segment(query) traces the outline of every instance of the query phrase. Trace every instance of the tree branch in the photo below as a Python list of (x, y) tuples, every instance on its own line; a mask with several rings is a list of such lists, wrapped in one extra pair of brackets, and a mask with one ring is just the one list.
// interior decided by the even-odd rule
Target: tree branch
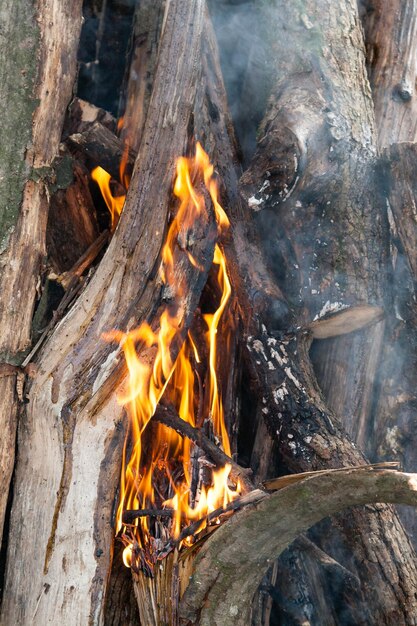
[(250, 622), (250, 607), (253, 596), (264, 574), (270, 565), (297, 536), (325, 517), (332, 515), (348, 507), (380, 502), (386, 502), (417, 506), (417, 474), (408, 474), (390, 470), (377, 471), (367, 468), (357, 468), (313, 476), (279, 491), (252, 507), (239, 512), (217, 530), (202, 547), (195, 560), (189, 585), (180, 604), (180, 623), (204, 626), (244, 626)]

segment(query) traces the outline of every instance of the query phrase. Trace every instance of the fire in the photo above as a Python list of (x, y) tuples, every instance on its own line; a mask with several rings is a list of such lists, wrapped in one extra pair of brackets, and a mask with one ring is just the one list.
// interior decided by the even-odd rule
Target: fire
[[(127, 525), (123, 520), (124, 511), (131, 510), (166, 508), (173, 511), (169, 531), (172, 538), (178, 539), (182, 528), (192, 521), (201, 519), (216, 509), (225, 506), (239, 494), (239, 486), (229, 487), (230, 465), (214, 471), (209, 467), (210, 480), (196, 482), (195, 468), (202, 467), (193, 462), (194, 446), (190, 441), (161, 424), (150, 421), (162, 397), (174, 407), (180, 418), (194, 426), (201, 427), (204, 422), (230, 457), (231, 448), (224, 418), (222, 399), (217, 376), (217, 334), (226, 325), (225, 314), (231, 293), (231, 286), (227, 271), (225, 256), (220, 246), (216, 245), (213, 259), (220, 296), (216, 312), (202, 316), (208, 330), (198, 340), (189, 333), (176, 359), (172, 358), (171, 347), (179, 332), (180, 314), (174, 315), (166, 310), (162, 313), (156, 331), (145, 323), (129, 333), (114, 331), (106, 335), (105, 339), (119, 342), (124, 353), (128, 371), (126, 388), (119, 398), (129, 413), (130, 432), (124, 444), (119, 505), (116, 530), (125, 542), (124, 561), (129, 568), (134, 560), (134, 543), (143, 549), (152, 545), (152, 525), (159, 524), (146, 515)], [(197, 144), (195, 158), (180, 157), (177, 162), (174, 194), (179, 200), (179, 208), (170, 226), (163, 249), (160, 274), (163, 281), (177, 297), (181, 295), (181, 285), (175, 282), (175, 264), (174, 251), (179, 241), (187, 240), (187, 234), (197, 219), (207, 214), (204, 194), (198, 191), (203, 183), (210, 196), (214, 208), (219, 231), (230, 225), (228, 219), (218, 200), (218, 191), (211, 164), (201, 145)], [(198, 378), (196, 364), (207, 363), (206, 386)], [(198, 268), (198, 261), (187, 251), (190, 264)], [(128, 445), (133, 446), (128, 459)]]
[(92, 179), (98, 184), (101, 192), (111, 216), (111, 231), (113, 232), (116, 227), (125, 202), (126, 194), (118, 196), (113, 195), (110, 184), (111, 176), (108, 172), (99, 166), (92, 170), (91, 175)]

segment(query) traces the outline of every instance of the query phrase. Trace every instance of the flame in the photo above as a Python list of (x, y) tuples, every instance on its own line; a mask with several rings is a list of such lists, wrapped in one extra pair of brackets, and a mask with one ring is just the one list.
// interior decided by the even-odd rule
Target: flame
[[(113, 331), (105, 335), (106, 340), (119, 342), (124, 354), (128, 371), (127, 387), (117, 400), (128, 408), (130, 431), (124, 445), (116, 532), (121, 534), (125, 544), (124, 562), (129, 568), (134, 560), (133, 541), (143, 548), (151, 542), (151, 521), (146, 516), (130, 525), (124, 524), (123, 513), (127, 510), (167, 507), (174, 510), (170, 533), (173, 538), (178, 538), (183, 527), (191, 521), (203, 518), (212, 511), (227, 504), (238, 495), (239, 487), (229, 488), (230, 465), (212, 472), (211, 484), (200, 484), (199, 493), (195, 490), (191, 502), (193, 444), (162, 424), (152, 423), (152, 431), (146, 440), (148, 423), (163, 395), (174, 407), (181, 419), (196, 427), (197, 407), (205, 407), (203, 418), (210, 423), (214, 434), (227, 454), (232, 454), (225, 421), (220, 389), (217, 378), (217, 337), (231, 293), (231, 285), (227, 274), (226, 259), (220, 245), (215, 245), (213, 263), (217, 268), (216, 276), (221, 296), (216, 312), (202, 316), (208, 328), (202, 338), (205, 343), (201, 350), (196, 339), (189, 333), (175, 361), (172, 356), (173, 341), (178, 337), (182, 315), (180, 310), (174, 316), (166, 310), (161, 314), (158, 327), (155, 331), (146, 323), (127, 333)], [(182, 294), (182, 286), (175, 277), (175, 251), (187, 239), (197, 219), (208, 219), (204, 193), (201, 191), (203, 183), (211, 198), (220, 232), (230, 224), (218, 200), (218, 189), (213, 175), (214, 169), (201, 145), (197, 144), (195, 158), (182, 157), (177, 160), (174, 193), (179, 200), (179, 206), (175, 217), (171, 223), (162, 252), (160, 277), (177, 299)], [(202, 398), (195, 390), (203, 387), (196, 384), (195, 364), (205, 361), (200, 354), (206, 354), (208, 382)], [(155, 486), (161, 476), (165, 485), (165, 498)], [(198, 268), (198, 261), (187, 251), (189, 262)], [(132, 443), (132, 450), (128, 459), (128, 442)], [(150, 438), (153, 446), (148, 450)]]
[(113, 232), (116, 227), (125, 202), (126, 194), (118, 196), (113, 195), (110, 185), (111, 175), (99, 166), (92, 170), (91, 175), (92, 179), (100, 186), (101, 193), (110, 212), (111, 216), (111, 231)]

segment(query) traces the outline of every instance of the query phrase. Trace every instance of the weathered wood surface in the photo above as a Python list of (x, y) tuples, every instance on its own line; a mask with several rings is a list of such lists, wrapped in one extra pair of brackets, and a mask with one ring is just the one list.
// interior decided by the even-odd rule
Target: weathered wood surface
[[(49, 169), (58, 151), (66, 107), (71, 97), (76, 68), (76, 53), (81, 22), (81, 0), (72, 0), (64, 5), (57, 0), (42, 0), (35, 8), (25, 0), (7, 1), (2, 6), (2, 34), (0, 44), (0, 106), (3, 139), (0, 154), (0, 288), (1, 294), (0, 317), (0, 362), (20, 365), (31, 341), (31, 325), (41, 264), (45, 251), (45, 233), (48, 208), (48, 196), (47, 183), (55, 178), (54, 172)], [(18, 401), (16, 395), (16, 373), (0, 377), (0, 427), (2, 432), (0, 458), (0, 531), (2, 531), (10, 479), (13, 468)]]
[[(392, 144), (416, 141), (417, 133), (416, 115), (417, 109), (416, 77), (417, 71), (416, 39), (417, 17), (417, 5), (413, 0), (386, 4), (377, 0), (371, 0), (365, 3), (364, 24), (368, 66), (377, 123), (378, 143), (384, 163), (381, 169), (381, 184), (386, 186), (389, 199), (391, 241), (390, 276), (390, 288), (387, 292), (387, 315), (384, 345), (378, 382), (378, 394), (375, 404), (375, 419), (370, 437), (372, 442), (374, 458), (400, 458), (406, 470), (415, 467), (416, 461), (414, 438), (417, 396), (417, 319), (415, 309), (415, 293), (416, 267), (413, 248), (415, 237), (412, 178), (415, 158), (414, 149), (407, 145), (390, 148)], [(417, 517), (415, 511), (401, 507), (400, 515), (416, 547), (417, 545)], [(391, 165), (385, 161), (392, 157), (393, 161)]]
[[(29, 624), (36, 609), (37, 622), (59, 621), (66, 624), (99, 623), (102, 615), (105, 586), (110, 566), (110, 546), (113, 536), (111, 516), (120, 467), (122, 430), (114, 427), (122, 414), (114, 400), (104, 401), (114, 390), (121, 374), (111, 377), (118, 368), (119, 350), (99, 340), (101, 333), (115, 327), (130, 328), (153, 312), (162, 292), (157, 272), (170, 203), (175, 158), (187, 150), (189, 119), (192, 109), (198, 72), (203, 6), (200, 0), (185, 2), (171, 2), (168, 8), (151, 106), (152, 115), (147, 122), (123, 217), (97, 271), (75, 306), (57, 328), (38, 361), (38, 374), (30, 389), (27, 416), (20, 433), (15, 495), (11, 524), (14, 529), (10, 539), (3, 614), (13, 623)], [(189, 288), (198, 299), (201, 280)], [(33, 501), (42, 502), (42, 510), (33, 508)], [(176, 97), (180, 85), (182, 98)], [(192, 305), (185, 313), (191, 315)]]
[(247, 626), (250, 622), (250, 610), (251, 600), (265, 572), (268, 568), (272, 557), (277, 557), (298, 535), (323, 518), (336, 513), (351, 505), (362, 505), (383, 501), (417, 506), (417, 479), (415, 474), (404, 474), (396, 471), (354, 470), (347, 470), (314, 476), (294, 485), (287, 487), (264, 499), (259, 503), (236, 514), (213, 534), (202, 547), (195, 559), (190, 583), (180, 603), (179, 612), (182, 624), (204, 626)]
[[(163, 25), (164, 9), (164, 1), (145, 0), (137, 4), (135, 12), (129, 64), (126, 73), (122, 99), (123, 105), (121, 109), (122, 119), (122, 125), (120, 133), (121, 140), (137, 151), (139, 147), (151, 97), (158, 52), (158, 47)], [(137, 102), (141, 102), (141, 106), (137, 106)]]
[(415, 0), (393, 0), (387, 3), (382, 0), (363, 0), (364, 8), (364, 24), (368, 69), (375, 109), (378, 138), (381, 147), (386, 147), (392, 143), (415, 140), (417, 129), (417, 94), (416, 89), (417, 67), (417, 4)]

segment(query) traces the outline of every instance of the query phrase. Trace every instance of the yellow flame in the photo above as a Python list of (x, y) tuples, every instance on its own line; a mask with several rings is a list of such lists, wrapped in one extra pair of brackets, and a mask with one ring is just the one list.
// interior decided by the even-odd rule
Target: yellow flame
[[(195, 378), (191, 356), (197, 364), (201, 362), (199, 349), (195, 340), (189, 333), (175, 361), (170, 354), (174, 339), (178, 336), (181, 313), (171, 316), (166, 309), (161, 315), (158, 329), (152, 330), (146, 322), (128, 334), (113, 330), (104, 337), (110, 341), (119, 341), (123, 350), (128, 370), (128, 384), (118, 400), (127, 407), (130, 419), (129, 439), (134, 447), (127, 460), (127, 437), (124, 445), (119, 503), (116, 532), (121, 532), (126, 545), (124, 563), (131, 567), (133, 555), (131, 540), (126, 539), (130, 531), (141, 548), (149, 538), (149, 522), (147, 518), (135, 521), (129, 529), (123, 521), (124, 510), (168, 506), (175, 510), (170, 531), (173, 538), (177, 538), (183, 526), (193, 520), (198, 520), (219, 507), (224, 506), (238, 495), (238, 489), (229, 489), (230, 465), (212, 472), (211, 485), (201, 487), (195, 502), (190, 502), (192, 443), (174, 431), (160, 424), (154, 424), (152, 430), (152, 449), (144, 454), (143, 445), (144, 432), (163, 394), (175, 408), (181, 419), (196, 427), (196, 409)], [(174, 194), (179, 200), (179, 208), (170, 226), (162, 252), (161, 277), (177, 297), (181, 295), (181, 286), (175, 276), (175, 251), (180, 238), (186, 242), (188, 232), (199, 218), (208, 219), (204, 194), (198, 191), (196, 182), (204, 183), (213, 203), (219, 231), (230, 224), (218, 200), (217, 184), (213, 176), (214, 169), (201, 145), (197, 144), (195, 158), (180, 157), (177, 162)], [(205, 418), (211, 421), (213, 430), (226, 453), (230, 456), (231, 450), (224, 418), (224, 412), (217, 376), (217, 336), (231, 292), (231, 287), (227, 272), (225, 255), (216, 244), (213, 262), (218, 267), (216, 276), (221, 294), (219, 305), (214, 314), (204, 316), (208, 329), (205, 335), (206, 346), (204, 351), (208, 356), (208, 398)], [(154, 488), (154, 477), (157, 472), (163, 473), (173, 496), (163, 501)], [(199, 264), (188, 254), (189, 261), (197, 268)], [(176, 468), (175, 479), (171, 469), (173, 462)], [(178, 480), (178, 464), (181, 470), (181, 480)], [(140, 343), (140, 355), (136, 345)]]
[(126, 194), (118, 196), (114, 196), (110, 188), (111, 175), (99, 166), (92, 170), (91, 175), (92, 179), (98, 184), (104, 200), (111, 215), (111, 231), (113, 232), (116, 227), (125, 202)]

